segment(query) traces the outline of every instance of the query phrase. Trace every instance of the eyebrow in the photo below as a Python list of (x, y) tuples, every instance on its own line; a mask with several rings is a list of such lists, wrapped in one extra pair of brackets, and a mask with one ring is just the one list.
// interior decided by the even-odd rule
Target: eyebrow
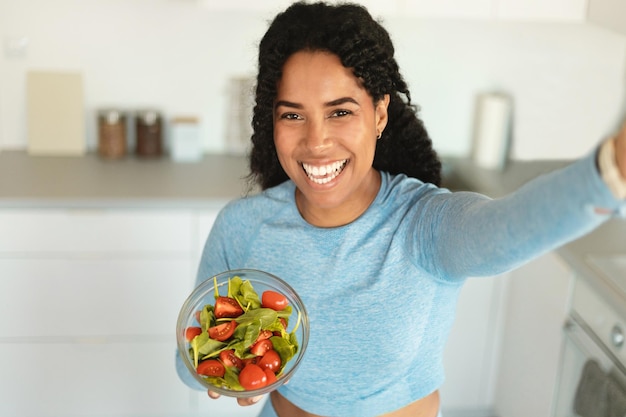
[[(357, 105), (359, 103), (354, 99), (350, 97), (343, 97), (324, 103), (325, 107), (330, 107), (340, 105), (346, 103), (353, 103)], [(302, 109), (303, 105), (296, 103), (284, 100), (279, 100), (281, 101), (277, 101), (274, 107), (275, 109), (281, 106), (283, 106), (291, 108)]]

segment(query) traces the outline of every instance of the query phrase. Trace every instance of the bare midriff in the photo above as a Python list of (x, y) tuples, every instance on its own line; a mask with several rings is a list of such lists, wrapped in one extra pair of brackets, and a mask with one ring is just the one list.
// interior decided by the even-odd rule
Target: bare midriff
[[(435, 391), (421, 399), (414, 402), (404, 407), (389, 413), (379, 416), (382, 417), (437, 417), (439, 409), (439, 392)], [(323, 417), (318, 415), (309, 413), (301, 409), (282, 396), (277, 390), (270, 394), (270, 399), (277, 415), (280, 417)]]

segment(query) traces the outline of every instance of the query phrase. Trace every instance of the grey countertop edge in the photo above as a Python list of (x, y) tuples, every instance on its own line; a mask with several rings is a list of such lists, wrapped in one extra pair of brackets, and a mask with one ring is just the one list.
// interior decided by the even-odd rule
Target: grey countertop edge
[(626, 293), (600, 270), (596, 269), (590, 261), (592, 257), (626, 257), (626, 219), (615, 218), (608, 221), (592, 232), (556, 250), (557, 254), (565, 261), (574, 272), (577, 278), (583, 279), (607, 301), (618, 314), (626, 317)]
[(202, 199), (177, 199), (161, 198), (157, 199), (143, 198), (41, 198), (0, 198), (0, 209), (11, 210), (45, 210), (62, 209), (77, 210), (81, 209), (116, 210), (180, 210), (207, 211), (218, 210), (231, 200), (230, 198), (212, 198)]
[(161, 209), (214, 208), (254, 190), (250, 190), (246, 180), (248, 161), (244, 155), (205, 155), (199, 162), (176, 162), (166, 157), (154, 159), (138, 159), (131, 156), (118, 160), (105, 160), (92, 153), (82, 156), (30, 156), (24, 151), (2, 151), (0, 155), (0, 208), (132, 208)]

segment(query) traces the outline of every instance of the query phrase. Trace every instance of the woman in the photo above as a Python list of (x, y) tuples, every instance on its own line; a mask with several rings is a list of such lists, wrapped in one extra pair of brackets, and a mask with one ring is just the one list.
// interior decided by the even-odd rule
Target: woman
[[(598, 151), (563, 169), (533, 181), (510, 196), (496, 200), (468, 192), (454, 193), (438, 188), (441, 167), (425, 129), (412, 107), (408, 88), (400, 74), (388, 33), (359, 5), (297, 4), (277, 16), (261, 41), (250, 161), (251, 177), (264, 191), (230, 203), (219, 215), (207, 241), (198, 273), (198, 283), (227, 269), (252, 268), (268, 271), (288, 281), (301, 296), (311, 317), (309, 346), (300, 367), (288, 384), (270, 394), (261, 415), (265, 417), (355, 416), (434, 417), (441, 414), (438, 390), (444, 379), (442, 356), (460, 290), (467, 277), (499, 274), (586, 233), (626, 206), (626, 129), (614, 140), (603, 143)], [(180, 377), (193, 386), (188, 372), (179, 366)], [(238, 399), (243, 406), (257, 399)]]

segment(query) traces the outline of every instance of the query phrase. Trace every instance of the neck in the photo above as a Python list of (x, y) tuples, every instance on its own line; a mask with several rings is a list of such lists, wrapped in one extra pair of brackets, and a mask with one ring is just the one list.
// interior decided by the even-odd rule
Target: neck
[(376, 197), (380, 189), (381, 183), (381, 174), (374, 169), (371, 177), (366, 183), (364, 190), (360, 193), (358, 198), (348, 200), (338, 206), (326, 207), (312, 206), (306, 202), (303, 194), (296, 188), (296, 192), (295, 196), (296, 204), (301, 215), (308, 223), (314, 226), (324, 228), (338, 227), (343, 226), (352, 222), (361, 216), (370, 206)]

